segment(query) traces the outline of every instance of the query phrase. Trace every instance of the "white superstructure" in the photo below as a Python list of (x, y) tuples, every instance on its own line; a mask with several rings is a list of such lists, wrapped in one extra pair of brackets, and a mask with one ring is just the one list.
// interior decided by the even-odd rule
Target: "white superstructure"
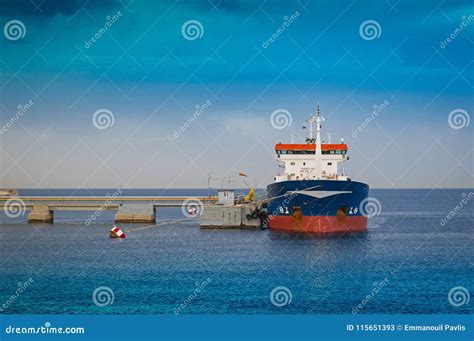
[[(339, 173), (338, 164), (349, 159), (347, 153), (348, 147), (341, 138), (341, 143), (337, 144), (325, 143), (321, 143), (321, 123), (326, 120), (320, 114), (319, 106), (318, 104), (316, 116), (310, 115), (307, 120), (307, 126), (308, 134), (305, 144), (299, 144), (293, 143), (285, 144), (279, 143), (275, 145), (275, 150), (277, 154), (277, 160), (281, 162), (282, 174), (275, 176), (275, 182), (291, 180), (311, 180), (320, 179), (343, 180), (348, 180), (348, 176)], [(312, 137), (315, 129), (316, 137)], [(330, 143), (330, 134), (328, 140)]]

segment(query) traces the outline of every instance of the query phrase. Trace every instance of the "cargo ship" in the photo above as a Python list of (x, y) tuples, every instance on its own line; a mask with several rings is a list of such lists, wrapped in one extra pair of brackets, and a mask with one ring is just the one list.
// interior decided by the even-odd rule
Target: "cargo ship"
[(305, 143), (279, 143), (275, 145), (276, 156), (281, 170), (279, 175), (274, 176), (274, 182), (267, 186), (267, 199), (268, 227), (274, 230), (321, 233), (367, 231), (368, 219), (362, 207), (368, 198), (369, 186), (365, 183), (354, 181), (344, 173), (343, 163), (349, 159), (348, 153), (348, 146), (342, 138), (340, 143), (331, 143), (329, 134), (327, 141), (321, 141), (321, 134), (322, 122), (326, 120), (320, 115), (320, 109), (318, 104), (316, 115), (309, 116), (304, 127), (308, 132)]

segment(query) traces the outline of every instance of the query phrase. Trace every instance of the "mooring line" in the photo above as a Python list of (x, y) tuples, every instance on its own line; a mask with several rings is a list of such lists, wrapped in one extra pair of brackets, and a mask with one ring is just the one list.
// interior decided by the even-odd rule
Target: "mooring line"
[(153, 227), (163, 226), (164, 225), (180, 222), (190, 220), (194, 218), (186, 218), (184, 219), (180, 219), (171, 221), (163, 222), (157, 224), (145, 226), (133, 229), (127, 231), (128, 233), (131, 232), (137, 231)]

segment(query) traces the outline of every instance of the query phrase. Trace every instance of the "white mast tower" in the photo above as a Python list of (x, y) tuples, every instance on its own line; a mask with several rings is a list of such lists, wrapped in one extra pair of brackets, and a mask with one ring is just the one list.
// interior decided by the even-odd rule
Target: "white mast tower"
[(325, 119), (320, 115), (320, 111), (319, 102), (317, 106), (316, 127), (316, 131), (315, 152), (315, 174), (316, 178), (320, 178), (322, 174), (322, 163), (321, 142), (321, 122), (325, 121)]
[[(326, 121), (322, 116), (321, 118), (319, 104), (318, 102), (316, 116), (310, 114), (306, 121), (308, 125), (308, 136), (306, 139), (306, 143), (315, 143), (314, 171), (313, 176), (318, 179), (322, 176), (322, 164), (321, 141), (321, 122)], [(316, 138), (313, 137), (314, 124), (316, 124)]]

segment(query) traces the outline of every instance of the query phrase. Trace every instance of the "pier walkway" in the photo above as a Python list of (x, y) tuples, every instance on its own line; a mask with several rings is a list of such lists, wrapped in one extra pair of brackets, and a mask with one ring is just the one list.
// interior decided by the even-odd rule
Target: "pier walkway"
[(29, 211), (28, 218), (28, 222), (53, 222), (54, 218), (54, 211), (88, 211), (101, 212), (105, 210), (112, 210), (116, 212), (115, 217), (115, 222), (140, 222), (147, 223), (155, 221), (156, 209), (162, 207), (181, 207), (187, 201), (199, 202), (205, 205), (211, 205), (217, 203), (217, 197), (125, 197), (85, 197), (87, 196), (73, 197), (41, 196), (0, 196), (0, 204), (4, 212), (8, 215), (9, 211), (13, 216), (16, 212), (23, 211)]

